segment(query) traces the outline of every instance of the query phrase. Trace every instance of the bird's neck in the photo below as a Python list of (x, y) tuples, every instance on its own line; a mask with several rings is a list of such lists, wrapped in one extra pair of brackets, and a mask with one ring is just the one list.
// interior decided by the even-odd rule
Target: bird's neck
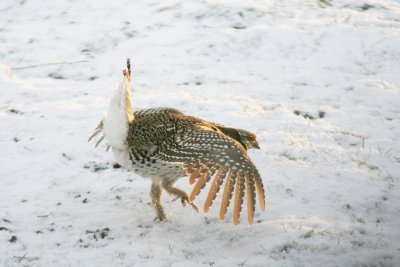
[(113, 95), (110, 101), (109, 108), (106, 116), (104, 120), (104, 131), (105, 137), (111, 146), (121, 149), (125, 149), (127, 145), (126, 140), (128, 132), (129, 123), (134, 120), (131, 92), (131, 81), (129, 76), (125, 74), (123, 81), (120, 82), (115, 90)]

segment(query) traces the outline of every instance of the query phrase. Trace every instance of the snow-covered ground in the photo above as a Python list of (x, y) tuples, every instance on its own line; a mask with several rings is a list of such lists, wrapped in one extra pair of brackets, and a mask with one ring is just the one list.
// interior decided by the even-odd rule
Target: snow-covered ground
[[(0, 8), (0, 266), (384, 266), (398, 266), (400, 258), (400, 2), (395, 0), (247, 0), (83, 1), (1, 0)], [(133, 59), (135, 108), (166, 106), (179, 108), (186, 113), (220, 123), (250, 130), (257, 133), (262, 149), (249, 152), (264, 179), (267, 195), (267, 212), (257, 212), (254, 225), (233, 225), (230, 213), (226, 222), (219, 222), (216, 205), (208, 215), (198, 214), (165, 196), (165, 207), (170, 221), (165, 223), (152, 222), (155, 215), (149, 203), (150, 182), (116, 166), (111, 152), (105, 152), (105, 145), (97, 149), (87, 139), (103, 115), (113, 88), (122, 77), (121, 73), (127, 56)], [(177, 184), (190, 192), (187, 179), (181, 179)], [(204, 192), (197, 200), (198, 205), (204, 203)]]

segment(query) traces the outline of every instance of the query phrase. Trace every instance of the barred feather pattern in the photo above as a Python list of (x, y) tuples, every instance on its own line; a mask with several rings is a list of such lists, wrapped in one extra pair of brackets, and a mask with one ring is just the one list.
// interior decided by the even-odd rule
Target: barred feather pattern
[(132, 170), (143, 176), (152, 177), (160, 176), (166, 179), (175, 180), (180, 177), (188, 175), (190, 184), (195, 184), (189, 198), (190, 203), (194, 201), (197, 196), (211, 179), (213, 178), (204, 207), (206, 213), (212, 205), (221, 187), (224, 187), (220, 210), (220, 220), (224, 220), (232, 197), (234, 197), (233, 223), (238, 224), (240, 220), (240, 215), (244, 198), (247, 194), (248, 223), (253, 223), (255, 207), (257, 194), (261, 210), (265, 210), (265, 192), (260, 174), (250, 159), (242, 142), (235, 140), (219, 130), (218, 125), (201, 119), (185, 115), (176, 109), (168, 108), (160, 108), (156, 109), (148, 109), (134, 112), (134, 120), (130, 123), (126, 142), (129, 149), (129, 158)]

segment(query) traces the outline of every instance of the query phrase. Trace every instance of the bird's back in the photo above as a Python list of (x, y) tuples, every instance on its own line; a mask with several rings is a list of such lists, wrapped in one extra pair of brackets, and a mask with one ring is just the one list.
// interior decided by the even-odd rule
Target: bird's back
[[(194, 130), (199, 127), (200, 128), (221, 133), (239, 143), (244, 149), (255, 148), (259, 148), (256, 139), (256, 135), (245, 130), (229, 127), (197, 118), (198, 117), (188, 116), (176, 109), (170, 108), (153, 108), (151, 109), (145, 109), (134, 112), (135, 120), (131, 123), (129, 131), (128, 143), (132, 146), (137, 146), (149, 142), (163, 143), (168, 140), (175, 135), (179, 135), (183, 132), (190, 130)], [(254, 145), (249, 145), (250, 143)]]

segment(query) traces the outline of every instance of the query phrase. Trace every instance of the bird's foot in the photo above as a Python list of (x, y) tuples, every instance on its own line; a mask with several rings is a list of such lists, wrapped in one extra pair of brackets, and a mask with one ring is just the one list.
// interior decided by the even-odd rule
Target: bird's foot
[(154, 221), (157, 222), (168, 222), (168, 219), (164, 216), (158, 216), (154, 218)]
[(169, 221), (168, 220), (166, 217), (165, 212), (162, 210), (157, 209), (157, 215), (154, 219), (154, 221), (165, 222)]
[(185, 207), (187, 202), (189, 204), (196, 210), (194, 211), (198, 212), (198, 207), (194, 202), (190, 202), (188, 196), (189, 195), (184, 195), (186, 196), (178, 196), (172, 200), (175, 201), (180, 198), (181, 200), (182, 206)]

